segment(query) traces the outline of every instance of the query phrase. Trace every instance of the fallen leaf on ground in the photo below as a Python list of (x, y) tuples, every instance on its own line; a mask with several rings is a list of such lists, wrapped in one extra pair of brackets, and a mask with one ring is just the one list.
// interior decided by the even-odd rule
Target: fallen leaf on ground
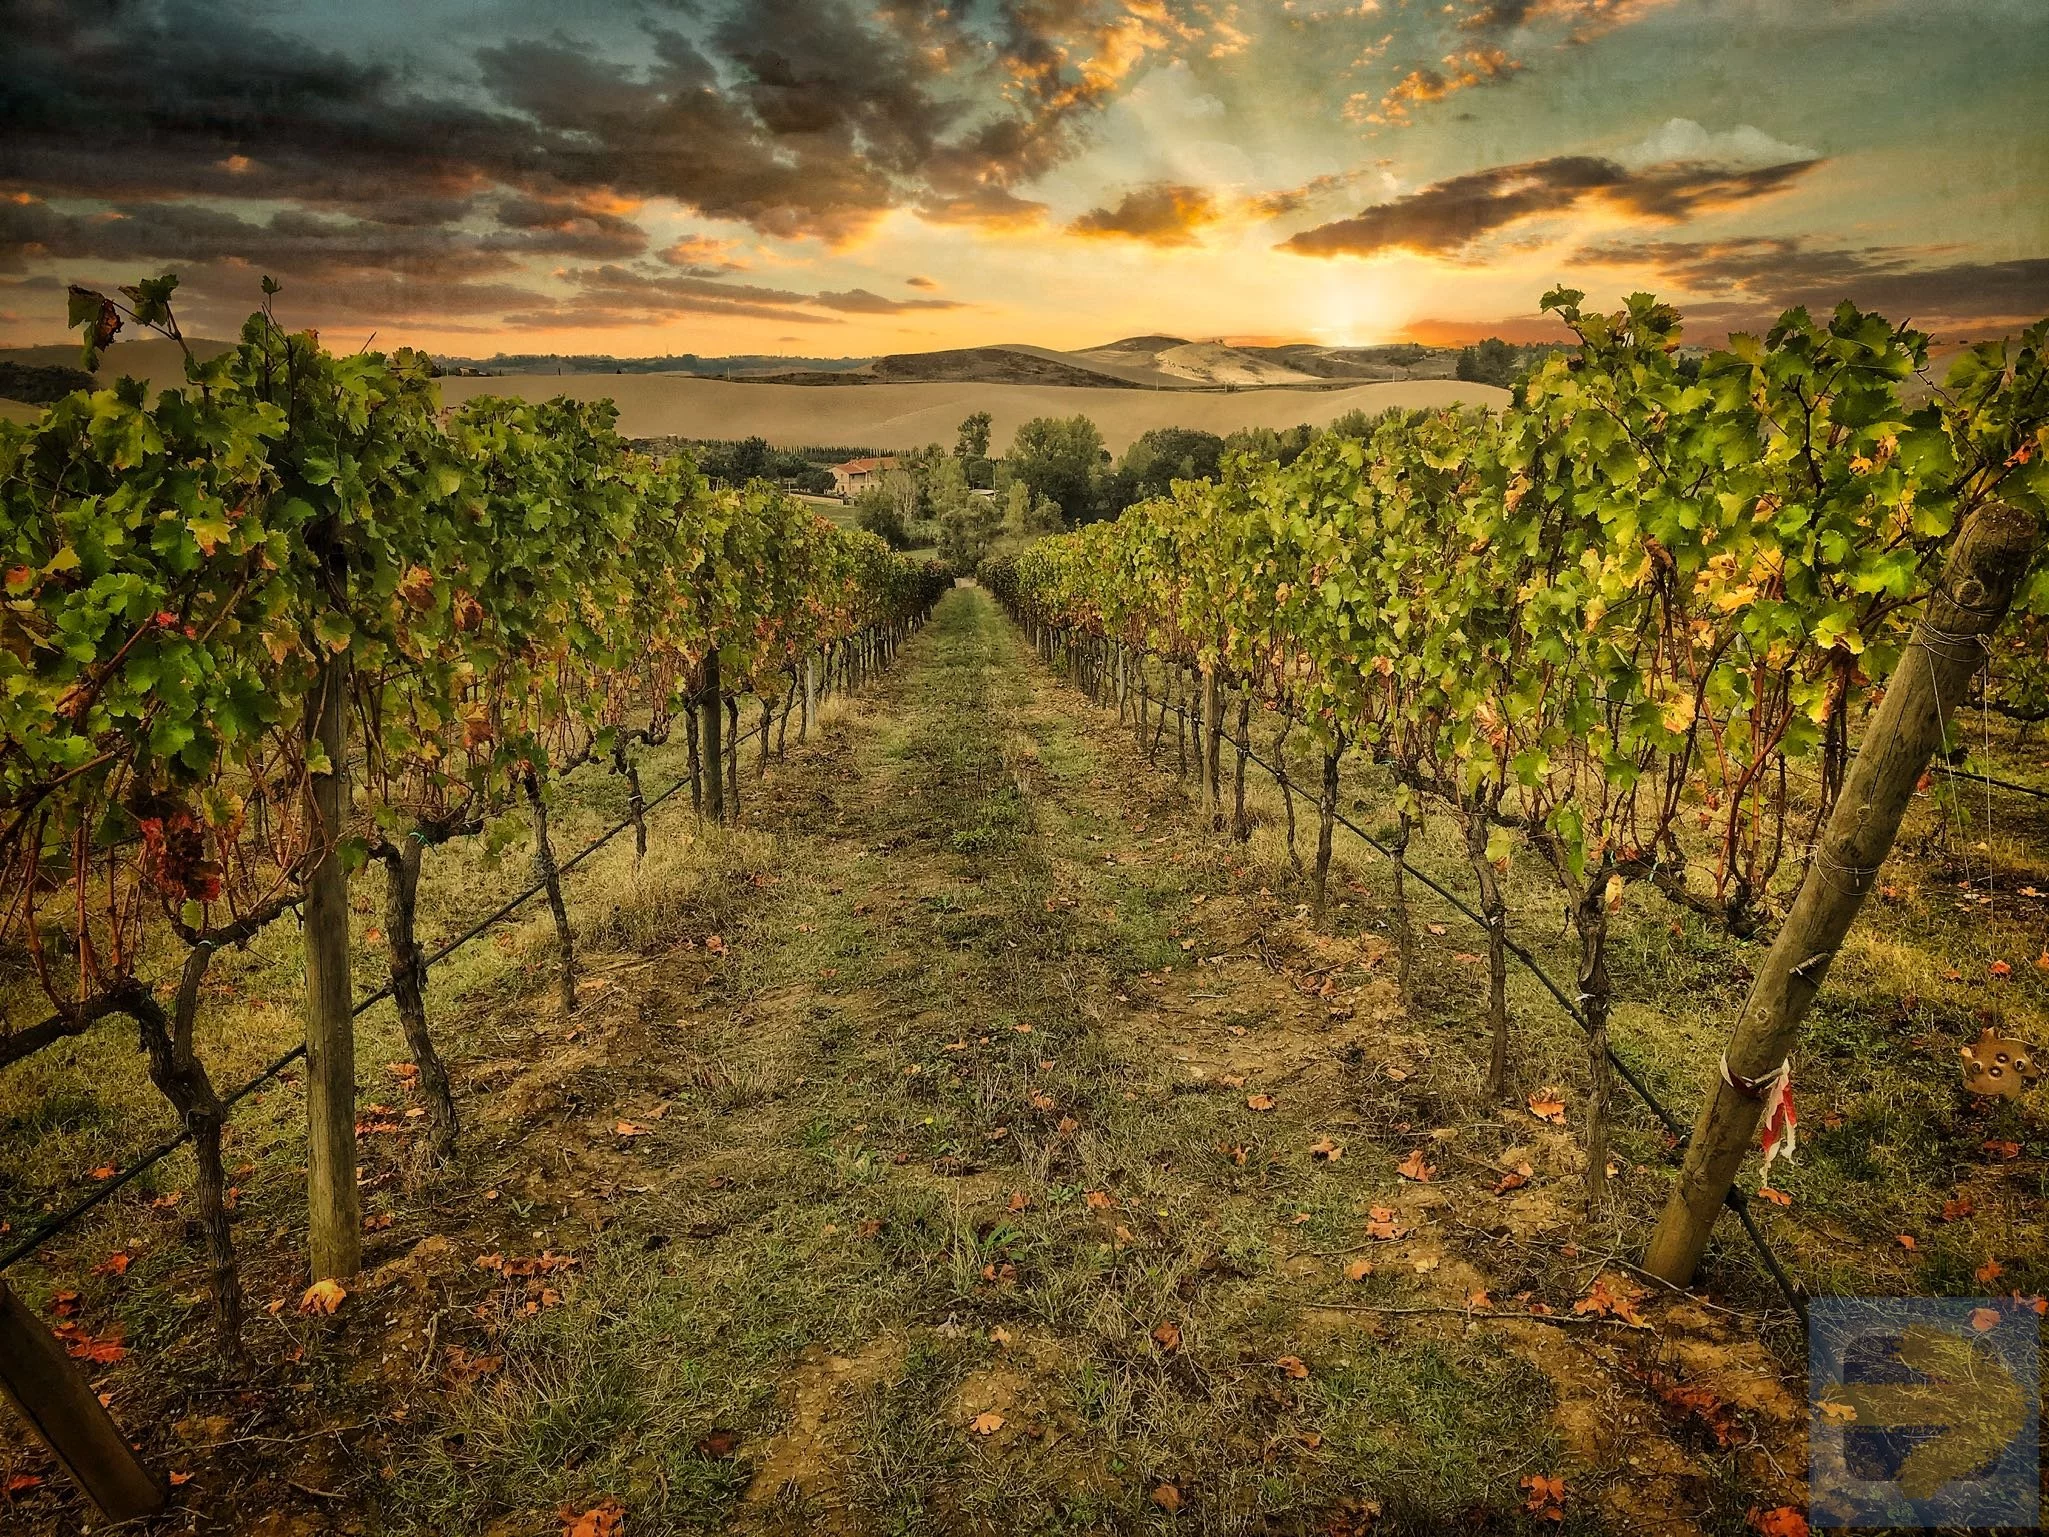
[(2004, 1274), (2003, 1266), (1995, 1259), (1989, 1259), (1974, 1272), (1974, 1278), (1980, 1285), (1988, 1285)]
[(1397, 1166), (1396, 1173), (1403, 1178), (1417, 1182), (1429, 1182), (1435, 1180), (1437, 1170), (1426, 1162), (1422, 1148), (1416, 1148)]
[(1565, 1106), (1557, 1090), (1545, 1089), (1531, 1094), (1526, 1101), (1531, 1115), (1550, 1124), (1561, 1125), (1565, 1123)]
[(698, 1439), (696, 1449), (701, 1455), (715, 1459), (722, 1459), (730, 1456), (740, 1441), (739, 1432), (729, 1429), (714, 1429)]
[(1966, 1219), (1975, 1214), (1975, 1206), (1969, 1196), (1960, 1196), (1955, 1198), (1945, 1200), (1941, 1209), (1940, 1220), (1946, 1223)]
[(1431, 923), (1425, 926), (1428, 933), (1434, 937), (1443, 937), (1447, 932), (1446, 925), (1439, 923)]
[(970, 1428), (976, 1435), (987, 1436), (992, 1435), (1006, 1424), (1006, 1420), (1003, 1415), (994, 1411), (985, 1411), (974, 1418), (970, 1424)]
[(1393, 1209), (1373, 1206), (1370, 1210), (1366, 1231), (1369, 1237), (1377, 1240), (1388, 1241), (1406, 1237), (1414, 1229), (1400, 1224)]
[(1538, 1475), (1523, 1476), (1518, 1485), (1526, 1491), (1526, 1510), (1542, 1520), (1563, 1521), (1562, 1506), (1566, 1491), (1562, 1475)]
[(726, 945), (721, 936), (713, 933), (704, 939), (704, 947), (708, 953), (715, 955), (722, 955), (726, 953)]
[(125, 1275), (133, 1257), (125, 1251), (114, 1251), (92, 1269), (91, 1274), (117, 1277)]
[(622, 1138), (629, 1138), (646, 1135), (646, 1129), (626, 1120), (620, 1120), (615, 1125), (614, 1131), (616, 1135)]
[(1008, 1330), (1000, 1326), (990, 1329), (989, 1340), (1000, 1348), (1008, 1346), (1012, 1339), (1011, 1335)]
[(1634, 1325), (1642, 1325), (1644, 1321), (1634, 1308), (1637, 1298), (1624, 1289), (1611, 1289), (1605, 1278), (1598, 1278), (1586, 1297), (1574, 1303), (1572, 1311), (1575, 1315), (1609, 1317)]
[(1918, 1247), (1917, 1240), (1910, 1234), (1901, 1233), (1896, 1235), (1896, 1241), (1904, 1250), (1915, 1251)]
[(1273, 1096), (1261, 1093), (1248, 1096), (1246, 1103), (1248, 1108), (1258, 1112), (1266, 1112), (1271, 1111), (1275, 1108), (1276, 1102)]
[(579, 1515), (574, 1513), (566, 1506), (560, 1513), (564, 1537), (623, 1537), (625, 1530), (625, 1513), (623, 1507), (615, 1500), (608, 1498)]
[(1524, 1187), (1529, 1183), (1533, 1172), (1529, 1164), (1520, 1164), (1512, 1171), (1503, 1174), (1493, 1188), (1493, 1194), (1500, 1195)]
[(1748, 1523), (1763, 1537), (1809, 1537), (1809, 1524), (1805, 1515), (1796, 1506), (1786, 1505), (1767, 1510), (1760, 1507), (1752, 1508), (1747, 1515)]
[(1484, 1288), (1476, 1288), (1468, 1293), (1466, 1300), (1466, 1306), (1473, 1310), (1492, 1310), (1494, 1306), (1492, 1299)]
[(1182, 1496), (1178, 1488), (1172, 1484), (1162, 1483), (1152, 1493), (1152, 1499), (1154, 1503), (1170, 1513), (1179, 1511), (1182, 1504)]
[(1327, 1136), (1312, 1144), (1310, 1150), (1313, 1160), (1324, 1162), (1337, 1162), (1342, 1156), (1343, 1148)]
[(1975, 1332), (1985, 1333), (1998, 1326), (2001, 1320), (2001, 1315), (1997, 1309), (1989, 1306), (1982, 1306), (1972, 1310), (1969, 1316), (1969, 1321)]
[(1181, 1348), (1182, 1336), (1179, 1326), (1171, 1321), (1164, 1321), (1151, 1331), (1151, 1337), (1163, 1352), (1171, 1353)]
[(330, 1278), (316, 1281), (304, 1291), (297, 1308), (303, 1314), (333, 1315), (347, 1296), (347, 1290), (338, 1282)]
[(1089, 1209), (1100, 1210), (1106, 1210), (1114, 1207), (1115, 1201), (1106, 1191), (1098, 1190), (1085, 1192), (1084, 1200)]
[(1310, 1375), (1309, 1368), (1299, 1357), (1289, 1355), (1278, 1358), (1275, 1364), (1290, 1378), (1299, 1380), (1305, 1379)]
[(1347, 1280), (1354, 1282), (1362, 1281), (1373, 1273), (1374, 1267), (1372, 1260), (1361, 1258), (1352, 1261), (1347, 1265), (1344, 1272)]
[(1769, 1203), (1788, 1208), (1792, 1203), (1792, 1197), (1787, 1193), (1768, 1186), (1761, 1186), (1757, 1192), (1758, 1196)]
[(64, 1343), (67, 1353), (74, 1358), (97, 1364), (113, 1364), (123, 1359), (128, 1352), (118, 1332), (104, 1337), (95, 1337), (76, 1323), (61, 1323), (52, 1332)]
[(168, 1481), (171, 1487), (180, 1487), (191, 1481), (194, 1475), (189, 1471), (172, 1470), (168, 1475)]

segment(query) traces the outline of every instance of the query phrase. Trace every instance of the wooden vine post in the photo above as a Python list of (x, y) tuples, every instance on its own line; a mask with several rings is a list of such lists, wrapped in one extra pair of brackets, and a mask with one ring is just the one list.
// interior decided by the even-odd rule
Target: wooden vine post
[(305, 1033), (307, 1052), (309, 1254), (312, 1279), (350, 1280), (357, 1274), (361, 1258), (361, 1204), (356, 1175), (354, 1039), (349, 954), (349, 904), (343, 848), (345, 797), (344, 725), (350, 659), (344, 652), (328, 654), (322, 662), (317, 696), (308, 724), (313, 759), (325, 758), (325, 770), (308, 772), (306, 796), (314, 863), (307, 874), (304, 913), (305, 987)]
[(724, 772), (722, 698), (718, 652), (713, 648), (704, 660), (704, 676), (698, 699), (703, 759), (705, 767), (703, 794), (703, 814), (715, 825), (724, 822), (725, 806), (722, 776)]
[(1890, 680), (1785, 923), (1759, 970), (1726, 1049), (1726, 1079), (1717, 1064), (1679, 1174), (1645, 1256), (1646, 1271), (1677, 1286), (1689, 1283), (1743, 1158), (1755, 1138), (1762, 1109), (1761, 1087), (1787, 1060), (1800, 1025), (1893, 844), (1920, 777), (1944, 739), (1946, 721), (1986, 657), (1986, 638), (2002, 620), (2042, 537), (2034, 516), (2001, 503), (1974, 513), (1958, 538), (1921, 621)]
[(161, 1512), (169, 1501), (166, 1483), (145, 1467), (60, 1343), (0, 1280), (0, 1388), (110, 1522), (123, 1522)]

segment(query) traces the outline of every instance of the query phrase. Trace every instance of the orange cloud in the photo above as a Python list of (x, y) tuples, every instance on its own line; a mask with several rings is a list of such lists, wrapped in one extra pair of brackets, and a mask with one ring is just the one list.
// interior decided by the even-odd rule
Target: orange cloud
[(1202, 230), (1218, 222), (1223, 215), (1213, 194), (1204, 188), (1172, 183), (1157, 183), (1128, 192), (1114, 208), (1093, 208), (1067, 225), (1070, 233), (1088, 237), (1127, 239), (1155, 246), (1193, 246)]
[(1498, 47), (1476, 47), (1453, 53), (1443, 59), (1444, 70), (1421, 68), (1411, 71), (1381, 98), (1376, 108), (1368, 104), (1368, 98), (1356, 95), (1347, 103), (1346, 115), (1354, 121), (1380, 126), (1406, 126), (1412, 121), (1411, 107), (1443, 99), (1463, 89), (1505, 81), (1524, 70), (1524, 66)]
[(1670, 162), (1633, 170), (1603, 157), (1575, 155), (1489, 168), (1440, 181), (1349, 218), (1302, 231), (1283, 243), (1283, 249), (1314, 256), (1369, 255), (1395, 248), (1445, 257), (1463, 253), (1490, 235), (1526, 221), (1567, 214), (1591, 204), (1645, 223), (1677, 223), (1697, 214), (1751, 202), (1782, 190), (1821, 162), (1816, 157), (1745, 169), (1693, 162)]

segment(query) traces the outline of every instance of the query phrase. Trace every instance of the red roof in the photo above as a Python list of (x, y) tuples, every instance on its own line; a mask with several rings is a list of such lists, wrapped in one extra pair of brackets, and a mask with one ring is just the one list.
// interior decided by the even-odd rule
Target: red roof
[(893, 467), (897, 462), (896, 457), (859, 458), (850, 460), (832, 467), (834, 471), (851, 473), (865, 473)]

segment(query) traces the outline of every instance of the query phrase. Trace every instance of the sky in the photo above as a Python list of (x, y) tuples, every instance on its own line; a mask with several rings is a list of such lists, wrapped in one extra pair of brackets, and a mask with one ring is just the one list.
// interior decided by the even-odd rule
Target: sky
[(857, 355), (1010, 342), (1077, 348), (1136, 334), (1351, 345), (1551, 336), (1539, 296), (1563, 282), (1607, 307), (1642, 289), (1680, 305), (1696, 342), (1764, 326), (1793, 303), (1826, 309), (1846, 298), (1954, 341), (2049, 316), (2049, 0), (614, 0), (0, 0), (0, 344), (62, 340), (66, 283), (105, 286), (172, 269), (188, 335), (228, 335), (275, 276), (280, 318), (341, 344), (418, 345), (439, 351)]

